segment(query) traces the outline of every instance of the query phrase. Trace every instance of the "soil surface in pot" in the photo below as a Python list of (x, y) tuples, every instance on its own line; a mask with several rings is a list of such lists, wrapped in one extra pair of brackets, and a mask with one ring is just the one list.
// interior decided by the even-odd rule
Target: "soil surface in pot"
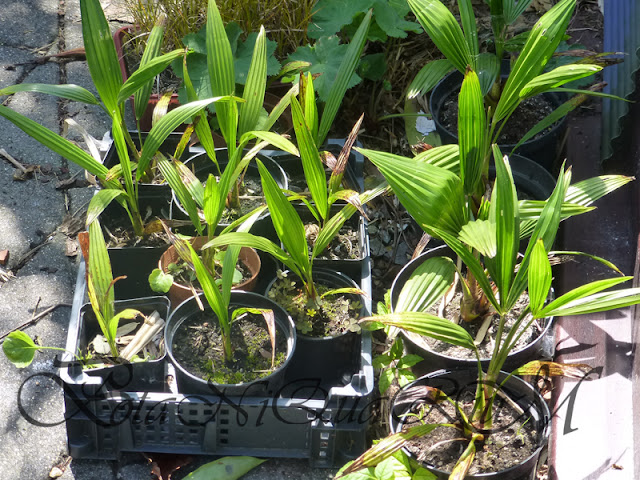
[[(199, 282), (195, 275), (195, 272), (182, 261), (177, 264), (173, 263), (169, 264), (168, 273), (172, 274), (174, 278), (174, 283), (184, 286), (193, 285), (197, 292), (202, 290)], [(252, 274), (250, 270), (243, 262), (239, 260), (236, 266), (236, 271), (234, 274), (233, 286), (246, 281), (251, 278)], [(216, 265), (215, 274), (216, 280), (221, 279), (221, 266)]]
[[(467, 348), (456, 346), (427, 337), (412, 335), (411, 339), (427, 349), (440, 354), (462, 359), (475, 360), (475, 354)], [(498, 332), (499, 316), (494, 314), (489, 328), (482, 343), (477, 346), (481, 358), (490, 358), (493, 352)], [(546, 325), (546, 320), (535, 320), (523, 333), (512, 351), (518, 351), (524, 348), (538, 338)], [(524, 293), (520, 298), (511, 312), (507, 315), (503, 335), (504, 340), (516, 322), (520, 314), (529, 303), (528, 294)], [(442, 317), (450, 319), (460, 319), (460, 301), (463, 295), (458, 291), (453, 299), (443, 311)], [(482, 319), (469, 322), (459, 321), (460, 325), (468, 331), (474, 339), (482, 325)], [(438, 315), (439, 304), (429, 309), (429, 312)], [(531, 317), (530, 313), (520, 327), (526, 326)]]
[(220, 329), (212, 313), (208, 311), (197, 314), (184, 321), (175, 334), (173, 341), (173, 353), (176, 360), (187, 370), (198, 377), (220, 384), (235, 384), (253, 381), (267, 376), (285, 362), (287, 355), (287, 341), (281, 331), (276, 328), (276, 351), (274, 367), (271, 366), (272, 352), (271, 341), (264, 318), (260, 315), (248, 313), (237, 318), (231, 325), (231, 339), (234, 355), (233, 361), (229, 363), (224, 362)]
[[(354, 299), (354, 295), (344, 294), (328, 295), (323, 298), (318, 298), (316, 305), (310, 304), (308, 297), (304, 294), (302, 283), (294, 277), (288, 277), (286, 273), (279, 271), (278, 276), (268, 293), (268, 297), (280, 305), (291, 315), (298, 331), (308, 336), (321, 338), (337, 336), (347, 332), (360, 330), (357, 320), (363, 307), (359, 300)], [(316, 281), (316, 286), (319, 296), (337, 287), (322, 285)]]
[[(105, 240), (108, 248), (133, 247), (160, 247), (169, 246), (170, 243), (162, 227), (158, 224), (159, 230), (143, 237), (139, 237), (135, 235), (129, 218), (123, 208), (121, 217), (103, 219), (101, 224), (103, 229)], [(152, 219), (146, 219), (143, 215), (143, 221), (150, 222)]]
[[(553, 106), (542, 94), (537, 96), (523, 100), (515, 111), (508, 120), (501, 132), (499, 139), (499, 144), (515, 144), (532, 128), (545, 117), (553, 111)], [(443, 126), (448, 130), (457, 134), (458, 126), (458, 93), (452, 95), (444, 102), (442, 110), (440, 114), (440, 120)], [(553, 127), (553, 125), (533, 137), (534, 139), (543, 135)]]
[(246, 214), (265, 204), (265, 200), (260, 179), (246, 177), (240, 186), (239, 193), (239, 198), (240, 204), (239, 208), (230, 208), (228, 207), (224, 209), (220, 223), (225, 224), (231, 223)]
[[(340, 229), (338, 234), (316, 258), (321, 259), (332, 260), (359, 259), (363, 258), (363, 254), (359, 238), (359, 231), (345, 225)], [(312, 250), (317, 238), (320, 229), (319, 225), (313, 223), (305, 224), (305, 230), (309, 251)]]
[[(520, 464), (534, 453), (538, 446), (537, 440), (538, 434), (528, 414), (519, 412), (498, 396), (494, 406), (494, 421), (492, 430), (483, 443), (476, 443), (477, 452), (469, 473), (473, 474), (497, 472)], [(462, 436), (460, 430), (449, 427), (438, 427), (428, 435), (410, 440), (407, 448), (419, 461), (444, 471), (450, 472), (468, 445), (468, 440), (461, 441)], [(453, 405), (444, 402), (435, 407), (428, 404), (422, 404), (424, 411), (423, 421), (430, 424), (437, 423), (454, 423), (456, 419), (456, 411)], [(457, 400), (467, 416), (471, 416), (475, 392), (465, 391)], [(420, 423), (417, 417), (409, 417), (403, 430)], [(416, 405), (411, 412), (421, 416), (420, 406)]]

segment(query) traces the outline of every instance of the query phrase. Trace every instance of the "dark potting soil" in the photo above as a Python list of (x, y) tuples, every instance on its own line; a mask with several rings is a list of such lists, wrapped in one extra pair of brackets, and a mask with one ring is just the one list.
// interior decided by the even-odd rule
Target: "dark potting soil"
[[(456, 358), (472, 360), (476, 359), (475, 355), (471, 350), (427, 337), (409, 334), (412, 341), (423, 348), (440, 354)], [(474, 339), (481, 327), (483, 319), (477, 319), (470, 322), (458, 321), (460, 317), (460, 301), (463, 295), (458, 291), (453, 299), (442, 312), (442, 318), (453, 319), (469, 332)], [(498, 332), (499, 316), (493, 313), (490, 326), (482, 342), (477, 347), (481, 358), (490, 358), (493, 352)], [(513, 352), (519, 351), (537, 339), (542, 332), (546, 325), (547, 319), (535, 320), (523, 333), (516, 344)], [(524, 293), (506, 317), (503, 339), (507, 336), (523, 310), (529, 304), (528, 294)], [(439, 316), (439, 304), (428, 310)], [(531, 318), (529, 313), (520, 328), (525, 327)]]
[(258, 207), (265, 204), (265, 200), (260, 180), (252, 178), (246, 177), (240, 187), (239, 196), (240, 205), (239, 208), (231, 208), (227, 207), (223, 212), (220, 224), (226, 224), (231, 223), (246, 214), (254, 210)]
[[(537, 440), (538, 434), (528, 414), (517, 411), (499, 396), (495, 400), (493, 426), (489, 434), (485, 434), (485, 442), (476, 442), (476, 454), (469, 473), (474, 474), (497, 472), (518, 465), (532, 455), (538, 446)], [(428, 435), (410, 440), (407, 448), (419, 461), (444, 471), (451, 472), (457, 461), (469, 444), (469, 440), (463, 438), (461, 430), (450, 427), (438, 427)], [(437, 423), (454, 423), (457, 419), (455, 408), (447, 401), (434, 406), (425, 403), (421, 404), (424, 410), (423, 421), (430, 424)], [(466, 391), (457, 400), (467, 416), (471, 416), (474, 398), (474, 392)], [(420, 422), (417, 417), (409, 417), (403, 430)], [(411, 412), (421, 416), (421, 405), (416, 405)]]
[[(286, 273), (278, 271), (278, 276), (268, 293), (268, 297), (280, 305), (290, 314), (296, 325), (297, 330), (306, 335), (317, 338), (338, 336), (349, 331), (360, 331), (357, 321), (363, 308), (361, 302), (355, 295), (347, 294), (328, 295), (323, 298), (318, 298), (315, 305), (310, 303), (303, 289), (302, 283), (297, 279), (288, 277)], [(319, 297), (326, 292), (335, 288), (316, 283)]]
[(222, 340), (218, 324), (212, 313), (208, 311), (197, 314), (186, 320), (177, 331), (173, 340), (173, 353), (175, 358), (183, 367), (196, 376), (220, 384), (234, 384), (248, 382), (265, 377), (285, 362), (287, 355), (287, 341), (281, 331), (276, 326), (276, 353), (273, 368), (271, 363), (272, 355), (271, 341), (264, 318), (260, 315), (248, 313), (237, 318), (231, 325), (231, 340), (234, 358), (232, 362), (226, 364), (223, 357)]
[[(532, 128), (545, 117), (553, 111), (553, 106), (542, 94), (537, 96), (523, 100), (515, 111), (508, 120), (501, 132), (499, 139), (499, 144), (515, 144)], [(458, 96), (457, 92), (449, 97), (444, 103), (440, 116), (440, 120), (443, 126), (448, 130), (457, 134), (458, 126)], [(533, 138), (538, 138), (551, 128), (550, 127), (539, 133)]]
[[(195, 272), (184, 264), (181, 260), (179, 266), (179, 271), (177, 274), (173, 274), (175, 283), (183, 286), (187, 286), (190, 284), (198, 291), (202, 291), (199, 281), (195, 276)], [(251, 270), (241, 261), (239, 259), (236, 268), (241, 274), (242, 278), (240, 280), (233, 282), (233, 286), (245, 282), (251, 278)], [(216, 266), (215, 277), (217, 279), (221, 279), (221, 270), (222, 266)]]
[[(348, 226), (344, 226), (340, 229), (338, 234), (316, 258), (321, 259), (335, 260), (354, 259), (359, 259), (363, 258), (363, 254), (360, 243), (358, 231)], [(309, 251), (312, 250), (320, 230), (319, 225), (312, 223), (308, 223), (304, 225)]]
[(108, 248), (129, 247), (168, 247), (170, 243), (165, 233), (162, 229), (156, 232), (151, 233), (143, 237), (139, 237), (134, 234), (129, 218), (124, 211), (122, 216), (103, 219), (102, 226), (105, 239)]

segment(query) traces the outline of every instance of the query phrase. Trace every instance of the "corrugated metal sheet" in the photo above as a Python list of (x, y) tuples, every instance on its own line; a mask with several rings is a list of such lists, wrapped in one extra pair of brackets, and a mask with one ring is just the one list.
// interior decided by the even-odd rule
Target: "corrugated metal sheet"
[[(604, 52), (623, 52), (627, 54), (623, 63), (603, 69), (604, 79), (608, 84), (604, 92), (625, 98), (629, 97), (636, 89), (635, 73), (640, 67), (640, 0), (604, 0)], [(622, 132), (622, 118), (628, 113), (629, 103), (621, 101), (604, 99), (603, 104), (602, 127), (602, 148), (601, 157), (603, 162), (613, 155), (613, 142)]]

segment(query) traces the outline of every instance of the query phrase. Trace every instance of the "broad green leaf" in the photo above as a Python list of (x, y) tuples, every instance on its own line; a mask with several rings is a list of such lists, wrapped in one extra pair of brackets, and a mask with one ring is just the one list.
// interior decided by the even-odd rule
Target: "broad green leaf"
[(430, 164), (434, 166), (446, 169), (459, 176), (460, 171), (459, 154), (459, 146), (455, 144), (440, 146), (427, 150), (414, 157), (416, 161)]
[(243, 94), (243, 97), (246, 102), (241, 105), (239, 113), (240, 117), (238, 129), (238, 136), (244, 133), (254, 129), (256, 125), (263, 105), (266, 86), (267, 74), (267, 60), (266, 39), (264, 27), (262, 26), (257, 37), (254, 48), (252, 59)]
[(101, 99), (111, 116), (119, 109), (117, 97), (123, 81), (119, 63), (110, 29), (99, 0), (81, 0), (80, 5), (82, 32), (87, 64), (95, 87)]
[(491, 198), (491, 204), (489, 210), (489, 219), (495, 225), (497, 248), (497, 254), (495, 258), (486, 259), (486, 264), (491, 276), (497, 285), (501, 304), (504, 310), (511, 308), (505, 303), (514, 277), (520, 238), (519, 232), (520, 222), (517, 194), (510, 166), (507, 157), (502, 155), (498, 146), (494, 144), (492, 148), (496, 170), (496, 178)]
[[(229, 317), (228, 304), (224, 302), (224, 298), (217, 284), (215, 279), (204, 265), (198, 254), (193, 248), (189, 242), (179, 239), (175, 239), (176, 243), (180, 242), (189, 250), (192, 262), (196, 272), (196, 276), (199, 282), (207, 302), (216, 316), (222, 331), (228, 330), (229, 326)], [(235, 269), (235, 263), (230, 267)], [(223, 263), (226, 264), (226, 257)], [(223, 269), (226, 267), (223, 264)]]
[(486, 52), (479, 54), (476, 61), (476, 69), (480, 83), (482, 95), (486, 96), (494, 84), (500, 73), (500, 63), (495, 54)]
[(89, 154), (68, 140), (64, 138), (25, 116), (18, 113), (3, 105), (0, 105), (0, 115), (10, 121), (23, 131), (51, 150), (86, 170), (103, 181), (107, 173), (108, 169)]
[(91, 200), (87, 209), (86, 223), (84, 224), (89, 225), (94, 222), (110, 203), (118, 197), (123, 197), (127, 194), (123, 190), (108, 188), (104, 189), (98, 190)]
[(506, 305), (513, 305), (524, 291), (526, 287), (528, 279), (528, 266), (533, 249), (538, 239), (542, 239), (546, 252), (551, 249), (557, 234), (561, 217), (561, 209), (571, 177), (571, 171), (565, 173), (563, 165), (560, 172), (556, 186), (551, 196), (542, 211), (533, 231), (523, 258), (512, 285)]
[(35, 353), (38, 347), (31, 338), (31, 337), (24, 332), (18, 330), (8, 334), (2, 345), (3, 351), (8, 359), (18, 368), (26, 368), (32, 363)]
[(58, 85), (22, 83), (10, 86), (0, 89), (0, 95), (10, 95), (19, 92), (34, 92), (57, 96), (58, 97), (89, 104), (99, 105), (98, 99), (90, 92), (84, 88), (77, 85), (71, 84)]
[(187, 213), (198, 234), (202, 235), (203, 230), (198, 211), (198, 207), (192, 196), (183, 182), (178, 171), (177, 167), (163, 156), (160, 156), (157, 163), (159, 169), (165, 179), (175, 194), (178, 200)]
[(601, 291), (625, 282), (633, 278), (631, 277), (619, 277), (595, 281), (590, 283), (576, 288), (561, 296), (550, 303), (537, 314), (537, 318), (541, 318), (549, 316), (558, 316), (575, 315), (587, 313), (594, 313), (632, 305), (640, 302), (640, 288), (625, 289), (609, 292), (603, 292)]
[[(214, 142), (211, 129), (206, 111), (201, 111), (195, 121), (195, 130), (201, 145), (205, 150), (207, 154), (214, 164), (219, 168), (216, 156)], [(199, 100), (199, 96), (196, 92), (187, 68), (187, 57), (186, 54), (183, 58), (182, 66), (183, 82), (187, 95), (188, 102), (193, 102)]]
[(178, 160), (174, 160), (173, 162), (182, 181), (187, 190), (198, 206), (202, 207), (204, 204), (204, 197), (205, 189), (201, 182), (189, 167)]
[[(206, 36), (207, 64), (212, 95), (217, 96), (233, 95), (235, 90), (235, 78), (232, 49), (215, 0), (209, 0), (207, 13)], [(218, 123), (229, 148), (234, 148), (237, 124), (234, 123), (234, 105), (218, 104), (216, 108)]]
[(465, 194), (480, 198), (484, 192), (484, 185), (488, 172), (488, 164), (486, 160), (486, 114), (484, 108), (483, 98), (478, 77), (472, 70), (468, 70), (465, 75), (459, 95), (458, 126), (458, 131), (460, 150), (460, 177), (464, 185)]
[(184, 480), (235, 480), (239, 479), (254, 468), (266, 461), (264, 460), (246, 456), (239, 456), (235, 457), (224, 457), (203, 465), (193, 472), (188, 475)]
[(547, 298), (551, 287), (552, 277), (551, 266), (542, 240), (538, 240), (535, 245), (533, 250), (529, 267), (528, 284), (529, 301), (531, 310), (534, 316), (542, 309)]
[(409, 468), (399, 460), (393, 457), (389, 457), (377, 465), (374, 471), (377, 478), (395, 480), (411, 480), (411, 474)]
[(398, 297), (398, 300), (394, 308), (395, 313), (410, 311), (418, 312), (425, 311), (432, 306), (435, 302), (439, 301), (454, 282), (455, 274), (455, 267), (451, 259), (447, 257), (434, 257), (426, 260), (415, 270), (402, 288)]
[(309, 23), (307, 33), (310, 38), (317, 39), (324, 37), (332, 36), (339, 32), (346, 25), (350, 24), (355, 16), (359, 13), (366, 11), (372, 4), (371, 0), (319, 0), (314, 7), (313, 21)]
[(210, 174), (206, 182), (203, 203), (203, 209), (205, 221), (208, 225), (213, 226), (218, 224), (224, 208), (221, 204), (226, 201), (226, 192), (221, 198), (218, 185), (214, 176)]
[(285, 137), (279, 134), (273, 132), (261, 131), (250, 131), (249, 134), (254, 136), (272, 145), (281, 150), (296, 156), (300, 155), (299, 151), (293, 143)]
[(512, 24), (530, 5), (532, 0), (503, 0), (503, 10), (504, 20), (507, 25)]
[(466, 42), (473, 62), (470, 65), (475, 69), (477, 69), (476, 60), (479, 54), (478, 37), (476, 23), (476, 19), (474, 14), (471, 0), (458, 0), (458, 5), (460, 13), (460, 17)]
[(411, 332), (427, 336), (451, 344), (467, 348), (474, 351), (476, 350), (473, 339), (467, 331), (462, 327), (450, 321), (426, 312), (409, 312), (405, 311), (401, 312), (364, 318), (359, 321), (364, 323), (372, 321), (399, 328)]
[(618, 175), (603, 175), (578, 182), (570, 186), (567, 190), (565, 201), (585, 206), (590, 206), (597, 200), (611, 192), (632, 181), (633, 177)]
[(448, 59), (438, 59), (428, 63), (420, 70), (407, 89), (406, 98), (413, 99), (423, 95), (431, 91), (442, 79), (447, 74), (455, 68)]
[(381, 171), (402, 204), (423, 229), (427, 227), (437, 227), (452, 234), (457, 235), (462, 226), (467, 223), (467, 212), (463, 203), (464, 196), (462, 183), (458, 176), (448, 170), (414, 160), (383, 152), (357, 148), (356, 150), (366, 156)]
[(526, 84), (540, 74), (563, 38), (575, 8), (576, 0), (562, 0), (544, 14), (533, 27), (521, 52), (516, 61), (506, 82), (492, 120), (494, 125), (501, 120), (510, 116), (517, 107), (520, 101), (519, 93)]
[(89, 234), (89, 258), (87, 264), (87, 282), (88, 290), (94, 292), (94, 300), (92, 300), (92, 307), (98, 319), (103, 334), (112, 346), (112, 354), (117, 357), (117, 350), (114, 351), (115, 347), (114, 339), (110, 336), (110, 332), (107, 323), (114, 315), (114, 301), (113, 278), (110, 261), (99, 221), (94, 221), (88, 226)]
[(461, 72), (465, 72), (468, 65), (473, 65), (474, 61), (463, 32), (453, 15), (445, 5), (438, 0), (407, 0), (410, 6), (420, 23), (436, 46), (453, 65)]
[(398, 368), (409, 368), (416, 365), (417, 364), (422, 361), (423, 361), (423, 358), (418, 355), (412, 354), (408, 354), (404, 356), (403, 356), (398, 363)]
[(346, 53), (341, 63), (335, 78), (330, 88), (320, 123), (316, 140), (316, 145), (322, 145), (333, 123), (344, 96), (354, 73), (364, 47), (366, 40), (372, 15), (370, 10), (365, 16), (348, 46)]
[(396, 38), (406, 38), (409, 31), (419, 33), (422, 31), (419, 24), (415, 22), (405, 20), (409, 12), (409, 8), (406, 1), (375, 0), (373, 3), (373, 18), (375, 25), (383, 31), (385, 35)]
[(286, 250), (293, 260), (298, 266), (297, 270), (304, 272), (303, 279), (311, 278), (311, 266), (305, 232), (303, 223), (295, 209), (284, 195), (266, 168), (260, 160), (257, 160), (262, 182), (263, 190), (275, 230)]
[(561, 66), (549, 72), (541, 74), (530, 81), (522, 88), (519, 94), (521, 98), (528, 98), (558, 87), (572, 81), (594, 75), (603, 69), (600, 66), (587, 64), (574, 64)]
[[(161, 54), (161, 49), (164, 31), (163, 21), (158, 20), (152, 29), (147, 39), (146, 45), (140, 63), (140, 67), (144, 67), (150, 61)], [(141, 119), (145, 113), (152, 91), (154, 79), (150, 78), (141, 88), (135, 91), (134, 96), (134, 111), (136, 119)]]
[(309, 130), (303, 114), (302, 108), (297, 99), (291, 98), (291, 109), (295, 131), (306, 182), (309, 190), (322, 219), (326, 218), (328, 214), (328, 202), (327, 181), (323, 165), (316, 145)]
[(304, 113), (304, 118), (311, 135), (314, 140), (317, 138), (318, 128), (318, 109), (316, 103), (316, 96), (311, 73), (307, 73), (306, 75), (300, 75), (300, 103)]
[(484, 256), (491, 258), (496, 256), (497, 251), (496, 228), (496, 224), (487, 220), (472, 220), (462, 227), (459, 236), (460, 240), (474, 249)]
[[(113, 117), (111, 132), (121, 168), (122, 170), (122, 178), (125, 190), (130, 201), (129, 206), (135, 211), (131, 213), (135, 215), (138, 209), (137, 198), (137, 193), (134, 187), (132, 168), (129, 154), (129, 150), (126, 141), (127, 134), (123, 128), (123, 123), (121, 118), (119, 112), (116, 112)], [(138, 172), (141, 177), (143, 172)], [(137, 167), (140, 168), (140, 163)]]
[[(324, 102), (328, 100), (331, 87), (349, 47), (347, 44), (341, 44), (337, 36), (319, 38), (314, 45), (306, 45), (298, 47), (288, 58), (292, 62), (308, 64), (308, 66), (302, 68), (301, 76), (307, 73), (313, 75), (319, 75), (314, 81), (314, 88), (318, 95), (320, 100)], [(357, 74), (354, 74), (349, 83), (348, 88), (355, 86), (362, 80)], [(295, 86), (298, 86), (299, 82), (295, 81)]]
[(173, 283), (173, 276), (169, 274), (164, 273), (161, 269), (157, 268), (150, 273), (148, 280), (150, 287), (154, 292), (163, 293), (167, 293), (170, 289)]
[[(156, 76), (165, 71), (169, 64), (178, 58), (180, 58), (186, 53), (181, 48), (149, 60), (131, 75), (118, 91), (117, 102), (121, 103), (127, 100), (133, 94), (139, 92), (145, 87), (149, 88), (149, 96), (153, 81)], [(143, 114), (147, 107), (148, 97), (144, 104), (144, 108), (137, 106), (136, 111), (140, 109)]]

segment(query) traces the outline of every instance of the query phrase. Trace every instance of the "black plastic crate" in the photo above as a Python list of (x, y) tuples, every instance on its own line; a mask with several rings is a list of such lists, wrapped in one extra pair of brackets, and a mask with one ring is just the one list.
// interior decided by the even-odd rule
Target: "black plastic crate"
[[(366, 430), (371, 412), (371, 394), (374, 388), (370, 332), (362, 332), (359, 361), (353, 365), (345, 384), (309, 386), (309, 382), (287, 384), (272, 397), (226, 397), (223, 392), (212, 390), (212, 395), (191, 395), (177, 390), (175, 367), (166, 358), (162, 360), (163, 378), (146, 391), (131, 391), (121, 384), (114, 388), (108, 376), (71, 375), (74, 364), (63, 364), (60, 375), (65, 384), (65, 403), (69, 453), (75, 458), (116, 460), (122, 452), (156, 452), (222, 455), (246, 455), (264, 457), (308, 458), (312, 466), (327, 468), (340, 466), (366, 449)], [(71, 319), (68, 347), (74, 348), (78, 321), (85, 293), (84, 262), (79, 268)], [(367, 260), (363, 265), (360, 283), (363, 290), (371, 292), (370, 264)], [(364, 305), (370, 310), (371, 301), (369, 296)]]

